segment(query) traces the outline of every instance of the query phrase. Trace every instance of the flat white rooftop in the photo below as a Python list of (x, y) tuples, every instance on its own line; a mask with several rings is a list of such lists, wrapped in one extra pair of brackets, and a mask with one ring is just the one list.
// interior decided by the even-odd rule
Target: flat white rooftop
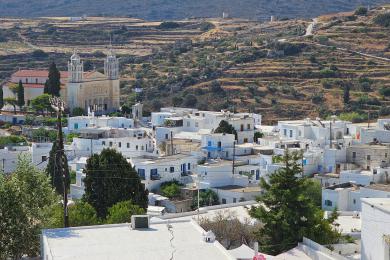
[(207, 243), (202, 240), (202, 235), (204, 231), (194, 221), (170, 221), (172, 233), (168, 230), (166, 221), (162, 222), (154, 223), (147, 229), (132, 230), (129, 224), (107, 225), (59, 229), (43, 230), (43, 239), (42, 237), (43, 249), (42, 256), (46, 259), (91, 259), (95, 260), (104, 259), (148, 260), (161, 259), (170, 259), (173, 253), (173, 259), (191, 259), (195, 260), (202, 259), (233, 259), (221, 245), (217, 242), (211, 243)]

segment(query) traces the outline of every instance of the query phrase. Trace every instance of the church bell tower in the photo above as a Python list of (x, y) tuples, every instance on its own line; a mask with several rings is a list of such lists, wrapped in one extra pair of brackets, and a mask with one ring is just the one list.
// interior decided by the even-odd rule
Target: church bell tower
[(106, 58), (104, 64), (104, 72), (107, 78), (111, 80), (115, 80), (119, 79), (119, 61), (112, 49), (110, 46), (110, 50), (109, 53)]
[(82, 82), (83, 78), (83, 62), (81, 62), (80, 56), (74, 51), (72, 56), (71, 57), (69, 62), (68, 62), (69, 82), (74, 83)]

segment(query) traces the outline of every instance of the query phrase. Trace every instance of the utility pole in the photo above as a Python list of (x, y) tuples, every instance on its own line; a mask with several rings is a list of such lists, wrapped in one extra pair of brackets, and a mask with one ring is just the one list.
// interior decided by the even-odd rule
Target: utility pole
[(330, 149), (332, 149), (332, 122), (330, 122), (330, 139), (329, 137), (330, 141)]
[(63, 196), (64, 226), (65, 228), (69, 227), (68, 202), (68, 188), (69, 172), (68, 165), (64, 165), (65, 158), (63, 138), (62, 127), (62, 113), (64, 110), (65, 104), (60, 98), (56, 97), (52, 97), (50, 100), (51, 105), (57, 113), (57, 124), (58, 128), (57, 139), (58, 149), (55, 154), (55, 160), (57, 163), (57, 156), (59, 157), (57, 170), (59, 171), (57, 175), (62, 176), (63, 180)]
[(234, 140), (233, 145), (233, 154), (232, 169), (232, 173), (234, 176), (235, 172), (234, 169), (235, 171), (235, 150), (236, 140)]
[(370, 128), (370, 111), (368, 111), (368, 128)]

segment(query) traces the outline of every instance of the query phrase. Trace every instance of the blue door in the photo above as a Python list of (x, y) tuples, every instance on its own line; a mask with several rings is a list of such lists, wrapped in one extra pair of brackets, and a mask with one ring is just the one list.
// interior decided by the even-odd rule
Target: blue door
[(258, 170), (256, 170), (256, 180), (259, 180), (260, 175), (260, 171)]

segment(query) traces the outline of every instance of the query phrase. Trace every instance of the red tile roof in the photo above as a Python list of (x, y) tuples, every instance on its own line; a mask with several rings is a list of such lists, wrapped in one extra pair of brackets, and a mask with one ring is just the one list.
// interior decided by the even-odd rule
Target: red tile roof
[[(20, 70), (11, 75), (14, 77), (48, 77), (48, 70)], [(70, 74), (66, 71), (60, 71), (61, 76), (62, 80), (64, 78), (68, 78), (68, 74)]]

